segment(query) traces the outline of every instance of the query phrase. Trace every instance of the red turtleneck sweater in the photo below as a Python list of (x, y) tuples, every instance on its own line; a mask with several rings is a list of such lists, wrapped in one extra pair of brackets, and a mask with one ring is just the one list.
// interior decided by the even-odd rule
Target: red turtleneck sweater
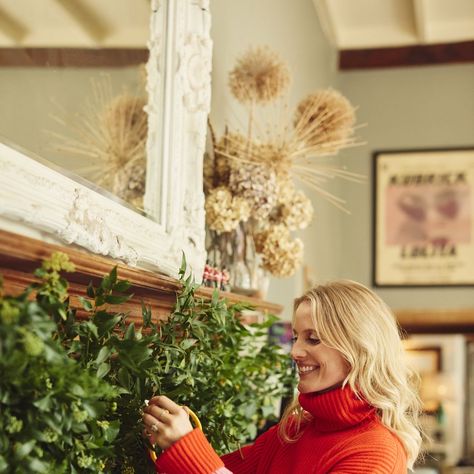
[(348, 386), (321, 393), (300, 394), (299, 399), (301, 406), (314, 417), (305, 427), (301, 438), (295, 443), (288, 444), (280, 440), (276, 425), (258, 438), (255, 443), (220, 458), (216, 454), (200, 430), (196, 429), (178, 441), (162, 454), (156, 464), (157, 472), (164, 474), (268, 474), (330, 474), (406, 474), (407, 470), (406, 454), (399, 439), (380, 422), (373, 408), (364, 401), (357, 398)]

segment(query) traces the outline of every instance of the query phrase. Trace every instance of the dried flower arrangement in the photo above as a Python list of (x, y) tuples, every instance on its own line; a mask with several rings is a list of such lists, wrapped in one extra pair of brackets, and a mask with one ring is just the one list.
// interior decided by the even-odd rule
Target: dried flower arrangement
[[(56, 148), (60, 151), (92, 159), (93, 163), (79, 167), (77, 171), (86, 178), (111, 192), (139, 209), (143, 209), (143, 198), (145, 191), (146, 159), (146, 144), (148, 128), (148, 119), (145, 109), (146, 97), (133, 95), (126, 92), (113, 96), (110, 80), (92, 82), (93, 94), (92, 99), (86, 103), (86, 108), (82, 114), (78, 114), (74, 129), (77, 138), (50, 132), (57, 140)], [(66, 121), (60, 116), (53, 117), (63, 126), (68, 127)]]
[(340, 150), (358, 144), (354, 136), (355, 124), (355, 112), (349, 100), (333, 89), (315, 91), (298, 103), (292, 116), (288, 112), (288, 108), (280, 104), (284, 117), (276, 125), (266, 126), (256, 118), (257, 110), (284, 98), (291, 82), (288, 68), (278, 55), (265, 46), (249, 49), (239, 60), (229, 75), (229, 88), (235, 99), (247, 109), (248, 125), (245, 133), (227, 130), (218, 140), (211, 129), (213, 150), (204, 157), (204, 175), (206, 220), (209, 231), (208, 254), (213, 264), (230, 267), (244, 263), (248, 267), (257, 262), (262, 269), (278, 277), (292, 276), (303, 262), (303, 242), (290, 232), (306, 228), (313, 218), (313, 205), (303, 191), (297, 189), (295, 180), (305, 183), (337, 207), (345, 211), (344, 201), (323, 188), (325, 181), (336, 177), (359, 182), (363, 177), (339, 167), (322, 165), (316, 158), (334, 155)]

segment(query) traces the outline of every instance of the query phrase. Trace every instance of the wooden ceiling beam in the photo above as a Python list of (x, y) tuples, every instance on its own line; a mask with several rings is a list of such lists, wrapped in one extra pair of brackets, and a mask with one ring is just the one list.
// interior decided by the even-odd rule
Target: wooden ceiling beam
[(28, 29), (18, 20), (11, 15), (4, 9), (0, 8), (0, 31), (6, 36), (11, 39), (14, 44), (20, 44), (22, 40), (26, 37), (28, 33)]
[(148, 49), (144, 48), (140, 49), (120, 48), (94, 49), (81, 48), (0, 48), (0, 67), (48, 67), (52, 68), (69, 67), (125, 67), (142, 64), (147, 62), (149, 54)]
[(94, 43), (99, 45), (104, 43), (105, 38), (110, 34), (110, 29), (104, 20), (98, 16), (96, 12), (88, 7), (79, 0), (55, 0), (55, 2), (61, 6), (65, 12), (67, 12), (71, 19), (92, 39)]
[(465, 63), (474, 62), (474, 41), (465, 41), (467, 42), (436, 44), (430, 45), (388, 48), (356, 49), (341, 50), (339, 54), (339, 70), (346, 70), (399, 67), (443, 64), (456, 63)]
[(425, 0), (412, 0), (413, 4), (414, 20), (416, 31), (416, 33), (420, 43), (425, 44), (428, 40), (428, 22), (426, 5)]
[(314, 5), (316, 10), (321, 27), (327, 37), (333, 45), (337, 46), (340, 42), (339, 33), (336, 28), (336, 25), (334, 19), (336, 16), (334, 12), (334, 5), (326, 0), (313, 0)]

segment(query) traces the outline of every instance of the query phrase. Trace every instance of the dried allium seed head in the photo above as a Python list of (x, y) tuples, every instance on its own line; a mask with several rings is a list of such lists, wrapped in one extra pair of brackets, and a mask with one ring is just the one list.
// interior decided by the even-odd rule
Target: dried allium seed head
[(289, 147), (286, 143), (280, 144), (269, 142), (256, 145), (253, 153), (255, 160), (261, 162), (267, 166), (271, 167), (277, 175), (288, 175), (292, 164), (290, 151)]
[(237, 100), (242, 103), (267, 103), (284, 94), (289, 86), (290, 80), (290, 74), (287, 66), (276, 53), (272, 51), (267, 47), (251, 48), (238, 59), (236, 65), (229, 75), (229, 86), (232, 93)]
[(334, 152), (347, 143), (354, 131), (355, 115), (354, 109), (348, 100), (340, 93), (331, 89), (316, 92), (308, 96), (298, 104), (294, 120), (294, 125), (297, 138), (307, 146), (319, 147), (322, 151), (329, 152)]
[(101, 118), (101, 124), (109, 140), (108, 144), (110, 151), (122, 156), (125, 162), (129, 161), (129, 157), (128, 152), (135, 151), (135, 147), (141, 147), (146, 140), (148, 118), (144, 108), (146, 104), (145, 98), (132, 96), (125, 94), (121, 94), (111, 101), (104, 109)]

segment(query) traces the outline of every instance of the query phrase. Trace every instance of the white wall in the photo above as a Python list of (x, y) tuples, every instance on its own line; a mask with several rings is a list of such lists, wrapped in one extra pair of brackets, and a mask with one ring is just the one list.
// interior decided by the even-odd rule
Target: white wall
[[(239, 104), (234, 101), (228, 92), (227, 83), (228, 73), (234, 65), (236, 58), (250, 46), (267, 45), (280, 54), (288, 63), (293, 79), (289, 99), (290, 108), (295, 106), (305, 95), (316, 89), (334, 86), (336, 78), (336, 54), (323, 35), (311, 0), (211, 0), (212, 28), (211, 34), (214, 42), (213, 63), (211, 121), (217, 130), (221, 131), (227, 122), (231, 128), (239, 124), (246, 117), (239, 110)], [(300, 234), (305, 244), (305, 260), (313, 269), (317, 279), (328, 279), (336, 276), (338, 270), (341, 241), (341, 215), (330, 205), (315, 196), (312, 192), (308, 191), (315, 208), (315, 222)], [(291, 318), (292, 300), (302, 292), (302, 271), (294, 277), (287, 279), (273, 278), (270, 285), (270, 291), (267, 299), (285, 306), (284, 318)]]
[[(446, 66), (420, 67), (344, 72), (338, 74), (338, 86), (354, 105), (359, 106), (358, 120), (368, 125), (359, 131), (367, 145), (346, 151), (343, 162), (352, 170), (366, 175), (368, 179), (364, 186), (343, 186), (343, 193), (352, 211), (352, 216), (342, 218), (343, 235), (341, 277), (354, 279), (370, 286), (371, 282), (371, 220), (373, 203), (371, 196), (371, 155), (373, 151), (383, 149), (441, 148), (474, 145), (474, 65), (450, 65)], [(376, 290), (392, 308), (419, 308), (428, 309), (473, 307), (474, 288), (381, 289)]]

